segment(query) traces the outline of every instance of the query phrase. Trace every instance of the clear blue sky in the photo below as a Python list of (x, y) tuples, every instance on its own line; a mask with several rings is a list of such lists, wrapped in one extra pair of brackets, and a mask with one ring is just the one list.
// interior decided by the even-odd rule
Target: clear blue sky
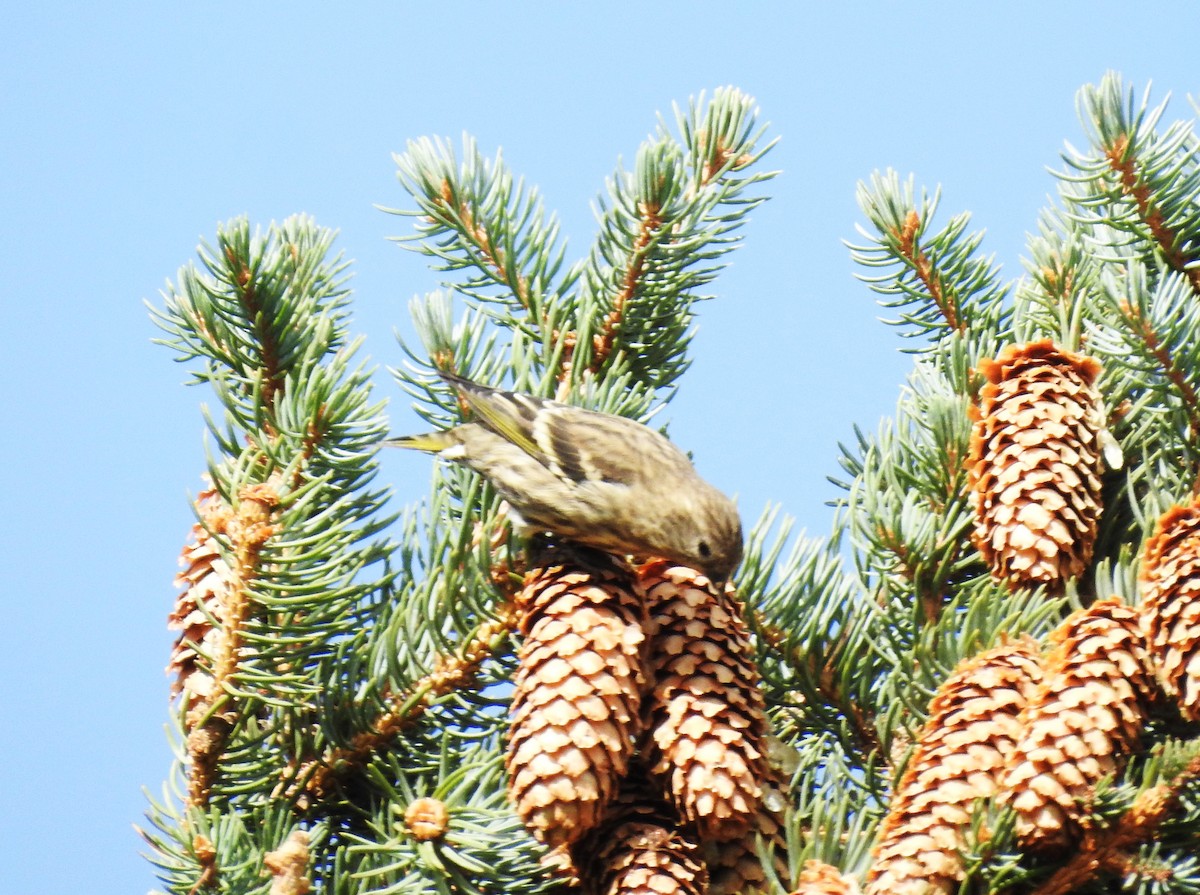
[[(693, 366), (670, 413), (672, 437), (694, 452), (702, 472), (739, 498), (750, 522), (773, 500), (813, 534), (827, 531), (837, 442), (890, 413), (909, 363), (854, 271), (842, 240), (854, 238), (856, 181), (888, 165), (944, 191), (943, 212), (968, 210), (1012, 278), (1065, 139), (1081, 142), (1074, 91), (1114, 67), (1135, 84), (1174, 94), (1173, 117), (1191, 116), (1185, 96), (1200, 87), (1194, 44), (1200, 8), (1191, 3), (1091, 3), (880, 3), (384, 3), (334, 4), (209, 3), (13, 3), (4, 15), (0, 117), (4, 414), (0, 682), (1, 892), (130, 893), (156, 885), (131, 828), (169, 768), (166, 616), (172, 604), (176, 560), (192, 520), (188, 503), (203, 467), (201, 391), (182, 387), (185, 371), (158, 345), (143, 306), (222, 220), (244, 213), (262, 223), (304, 210), (342, 233), (338, 244), (356, 263), (354, 323), (379, 365), (400, 361), (392, 329), (407, 330), (406, 301), (436, 284), (421, 259), (386, 241), (407, 223), (373, 208), (405, 204), (390, 156), (413, 137), (470, 133), (541, 189), (580, 255), (596, 229), (590, 205), (619, 156), (630, 161), (660, 112), (702, 90), (730, 83), (755, 96), (780, 143), (767, 162), (783, 171), (701, 316)], [(396, 456), (385, 467), (401, 501), (420, 498), (428, 486), (428, 459)], [(394, 400), (390, 415), (398, 432), (419, 424), (402, 400)], [(399, 397), (383, 373), (382, 392)]]

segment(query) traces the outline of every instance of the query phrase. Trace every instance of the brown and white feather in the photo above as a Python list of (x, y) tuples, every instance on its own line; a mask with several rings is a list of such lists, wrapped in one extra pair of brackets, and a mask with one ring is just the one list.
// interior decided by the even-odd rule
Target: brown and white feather
[(742, 533), (735, 503), (699, 476), (687, 456), (660, 433), (632, 420), (526, 395), (484, 387), (464, 379), (448, 376), (477, 416), (477, 420), (440, 433), (394, 440), (392, 444), (432, 451), (466, 465), (488, 478), (510, 505), (517, 523), (532, 533), (546, 531), (613, 553), (663, 556), (702, 571), (718, 581), (726, 579), (741, 559)]

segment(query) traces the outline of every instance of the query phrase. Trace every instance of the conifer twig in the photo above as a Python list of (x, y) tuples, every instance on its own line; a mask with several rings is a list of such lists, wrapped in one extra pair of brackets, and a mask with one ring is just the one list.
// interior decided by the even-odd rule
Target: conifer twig
[(1168, 783), (1156, 786), (1141, 793), (1132, 805), (1112, 827), (1085, 832), (1083, 841), (1073, 856), (1044, 882), (1031, 891), (1030, 895), (1066, 895), (1093, 879), (1099, 871), (1123, 875), (1130, 871), (1130, 850), (1134, 847), (1154, 840), (1163, 824), (1178, 807), (1183, 787), (1200, 775), (1200, 758), (1195, 758)]
[[(816, 654), (787, 645), (788, 635), (782, 630), (767, 623), (761, 612), (754, 611), (754, 630), (771, 648), (777, 652), (793, 667), (807, 670), (808, 679), (815, 683), (817, 691), (829, 705), (838, 707), (849, 723), (859, 744), (867, 752), (881, 750), (881, 745), (874, 727), (872, 718), (866, 708), (847, 699), (836, 679), (836, 663), (828, 659), (818, 666)], [(841, 653), (846, 639), (847, 628), (843, 627), (838, 640), (829, 651), (835, 655)]]
[(1194, 389), (1188, 381), (1186, 373), (1176, 361), (1168, 347), (1163, 345), (1151, 321), (1147, 320), (1139, 308), (1127, 301), (1121, 301), (1119, 307), (1130, 329), (1134, 333), (1157, 362), (1164, 375), (1176, 389), (1185, 406), (1190, 428), (1193, 437), (1200, 432), (1200, 401)]
[[(620, 289), (613, 299), (611, 308), (603, 319), (600, 332), (593, 337), (594, 349), (589, 369), (594, 373), (599, 372), (613, 350), (617, 332), (623, 317), (625, 305), (636, 293), (644, 276), (647, 251), (657, 233), (661, 230), (663, 223), (658, 204), (643, 201), (638, 204), (640, 224), (622, 280)], [(569, 359), (564, 357), (564, 363), (559, 380), (568, 378), (570, 372)]]
[(1194, 258), (1190, 258), (1181, 250), (1179, 236), (1167, 223), (1162, 212), (1154, 203), (1150, 185), (1140, 179), (1136, 156), (1130, 150), (1130, 139), (1128, 134), (1120, 134), (1104, 150), (1104, 155), (1114, 173), (1118, 176), (1123, 192), (1134, 201), (1140, 218), (1147, 226), (1164, 259), (1171, 268), (1187, 277), (1195, 293), (1200, 296), (1200, 267), (1193, 264)]
[(271, 513), (278, 501), (278, 495), (269, 484), (257, 484), (241, 489), (237, 511), (226, 519), (222, 528), (229, 540), (233, 559), (226, 585), (220, 622), (221, 632), (214, 655), (210, 657), (212, 685), (209, 694), (201, 698), (187, 711), (188, 801), (199, 808), (208, 803), (218, 761), (236, 721), (238, 707), (233, 685), (238, 672), (245, 627), (251, 615), (252, 599), (249, 593), (250, 584), (260, 573), (260, 556), (265, 543), (276, 531), (270, 521)]
[(957, 309), (957, 299), (952, 293), (948, 294), (942, 277), (919, 244), (916, 238), (921, 226), (921, 221), (916, 209), (911, 209), (906, 217), (902, 230), (893, 233), (901, 256), (915, 273), (950, 328), (959, 332), (965, 331), (965, 323), (960, 319)]
[(417, 721), (439, 696), (470, 686), (482, 663), (494, 653), (517, 624), (516, 603), (511, 597), (497, 606), (495, 618), (481, 625), (470, 640), (453, 655), (439, 657), (432, 671), (412, 684), (406, 691), (385, 694), (386, 710), (376, 718), (369, 729), (355, 736), (348, 747), (331, 749), (326, 755), (302, 765), (286, 792), (294, 798), (302, 793), (319, 798), (328, 795), (336, 778), (350, 768), (361, 767), (370, 757), (391, 744), (402, 731)]
[(442, 182), (440, 194), (432, 200), (435, 204), (439, 204), (452, 216), (461, 222), (459, 233), (468, 240), (483, 261), (482, 268), (490, 270), (497, 281), (506, 285), (522, 307), (528, 310), (530, 306), (530, 296), (528, 282), (523, 273), (517, 272), (514, 280), (508, 276), (508, 261), (503, 250), (485, 224), (477, 220), (468, 202), (457, 200), (453, 183), (446, 177)]
[[(255, 341), (261, 352), (263, 381), (262, 400), (265, 407), (273, 409), (276, 395), (282, 390), (284, 373), (279, 362), (280, 353), (276, 335), (263, 305), (258, 298), (254, 272), (246, 263), (246, 259), (231, 245), (225, 245), (225, 258), (234, 277), (237, 298), (243, 309), (247, 320), (252, 322)], [(288, 248), (294, 258), (296, 249), (289, 244)], [(268, 419), (265, 427), (271, 432), (271, 425)]]

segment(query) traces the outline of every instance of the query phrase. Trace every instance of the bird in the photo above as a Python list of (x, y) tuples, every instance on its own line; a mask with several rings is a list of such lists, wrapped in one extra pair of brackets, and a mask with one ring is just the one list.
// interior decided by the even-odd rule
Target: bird
[(687, 455), (661, 433), (631, 419), (521, 393), (489, 387), (443, 371), (441, 377), (456, 388), (475, 420), (444, 430), (389, 439), (383, 444), (425, 451), (469, 467), (488, 479), (508, 504), (513, 524), (524, 536), (547, 533), (612, 554), (662, 557), (697, 570), (721, 587), (741, 561), (743, 546), (742, 526), (735, 502), (700, 476)]

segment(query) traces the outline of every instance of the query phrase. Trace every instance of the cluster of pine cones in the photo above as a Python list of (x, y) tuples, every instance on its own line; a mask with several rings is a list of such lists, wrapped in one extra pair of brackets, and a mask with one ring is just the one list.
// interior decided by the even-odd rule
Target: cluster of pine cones
[[(1116, 595), (1073, 613), (1052, 635), (1045, 651), (1029, 638), (1008, 642), (961, 664), (939, 689), (910, 764), (899, 783), (876, 843), (867, 893), (956, 892), (963, 875), (960, 852), (977, 798), (1012, 807), (1021, 846), (1031, 852), (1063, 854), (1082, 839), (1084, 805), (1097, 782), (1120, 771), (1127, 757), (1137, 749), (1149, 706), (1162, 699), (1174, 699), (1183, 717), (1200, 721), (1200, 506), (1199, 502), (1166, 511), (1142, 550), (1140, 606), (1132, 607)], [(995, 361), (981, 365), (987, 379), (976, 410), (970, 460), (976, 525), (973, 538), (995, 577), (1018, 587), (1040, 587), (1061, 594), (1068, 579), (1083, 573), (1091, 562), (1101, 507), (1101, 478), (1106, 453), (1114, 466), (1103, 406), (1095, 386), (1100, 364), (1045, 341), (1007, 348)]]
[[(748, 639), (732, 587), (718, 593), (698, 572), (657, 560), (633, 570), (614, 558), (559, 550), (528, 574), (521, 600), (523, 634), (508, 756), (510, 794), (527, 826), (578, 876), (587, 893), (730, 893), (764, 889), (768, 876), (754, 852), (757, 835), (775, 848), (776, 874), (786, 883), (781, 826), (767, 795), (777, 783), (765, 758), (766, 720)], [(960, 850), (978, 798), (1013, 808), (1018, 839), (1029, 852), (1061, 852), (1080, 841), (1084, 804), (1097, 782), (1116, 773), (1137, 748), (1150, 704), (1173, 697), (1185, 718), (1200, 720), (1200, 503), (1166, 512), (1143, 552), (1141, 605), (1135, 608), (1112, 596), (1070, 615), (1043, 649), (1030, 638), (1009, 641), (960, 665), (936, 694), (923, 732), (877, 837), (867, 893), (955, 892), (962, 878)], [(1057, 594), (1091, 565), (1102, 506), (1101, 475), (1121, 462), (1098, 390), (1099, 363), (1044, 340), (1009, 348), (980, 368), (987, 380), (976, 405), (969, 461), (975, 544), (996, 579)], [(825, 865), (809, 861), (796, 883), (798, 892), (855, 892), (858, 883)]]
[[(507, 756), (511, 800), (530, 831), (551, 849), (555, 866), (579, 882), (585, 895), (766, 892), (771, 876), (788, 885), (778, 774), (767, 759), (768, 727), (751, 643), (736, 593), (687, 568), (656, 559), (635, 568), (612, 556), (579, 547), (543, 548), (518, 597), (522, 634)], [(1083, 807), (1097, 782), (1118, 772), (1139, 743), (1148, 710), (1156, 701), (1172, 700), (1187, 720), (1200, 721), (1200, 505), (1200, 500), (1167, 510), (1142, 550), (1140, 606), (1110, 596), (1070, 615), (1043, 648), (1029, 638), (1012, 640), (962, 663), (940, 688), (877, 837), (867, 893), (956, 892), (963, 875), (960, 853), (978, 799), (1012, 807), (1018, 840), (1030, 852), (1063, 853), (1083, 836)], [(1097, 387), (1099, 363), (1044, 340), (1010, 348), (979, 367), (987, 380), (975, 409), (969, 461), (975, 543), (995, 579), (1056, 594), (1091, 565), (1102, 506), (1101, 474), (1120, 462)], [(193, 714), (204, 711), (213, 692), (213, 679), (196, 660), (198, 652), (220, 653), (218, 620), (227, 612), (222, 582), (230, 577), (207, 531), (198, 526), (185, 557), (184, 593), (171, 624), (184, 630), (171, 662)], [(793, 882), (796, 893), (856, 893), (855, 880), (812, 860)], [(446, 827), (445, 808), (422, 799), (406, 819), (417, 838), (437, 837)], [(207, 527), (219, 532), (241, 524), (207, 491), (200, 504)], [(203, 728), (189, 733), (191, 759), (204, 763)]]
[(733, 587), (717, 588), (696, 571), (657, 559), (635, 568), (614, 557), (571, 547), (545, 549), (527, 575), (519, 603), (524, 641), (519, 651), (507, 759), (510, 794), (519, 815), (538, 839), (550, 846), (557, 865), (581, 881), (585, 893), (732, 893), (763, 887), (767, 876), (755, 850), (759, 835), (776, 844), (782, 861), (781, 825), (769, 806), (778, 801), (766, 752), (767, 723), (751, 643)]

